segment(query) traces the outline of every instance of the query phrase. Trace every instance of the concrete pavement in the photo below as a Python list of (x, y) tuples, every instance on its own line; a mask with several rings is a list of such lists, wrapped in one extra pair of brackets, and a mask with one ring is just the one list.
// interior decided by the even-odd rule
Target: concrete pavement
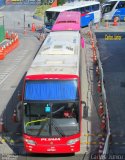
[[(16, 89), (20, 82), (30, 65), (39, 47), (41, 42), (38, 41), (37, 38), (33, 37), (24, 37), (19, 36), (20, 38), (20, 43), (19, 47), (12, 52), (13, 53), (8, 54), (4, 60), (0, 62), (0, 100), (1, 98), (0, 105), (0, 110), (1, 116), (3, 116), (2, 113), (4, 114), (4, 120), (6, 129), (7, 127), (8, 133), (6, 134), (9, 134), (9, 132), (15, 132), (16, 130), (16, 126), (18, 126), (18, 124), (13, 124), (12, 119), (13, 109), (15, 108), (18, 101), (16, 97), (12, 97), (12, 96), (15, 92)], [(10, 147), (6, 147), (6, 151), (10, 151)], [(4, 147), (1, 143), (1, 148)], [(17, 92), (16, 90), (16, 94), (17, 96)], [(32, 48), (30, 47), (31, 45), (32, 47)], [(12, 149), (11, 152), (13, 152)]]

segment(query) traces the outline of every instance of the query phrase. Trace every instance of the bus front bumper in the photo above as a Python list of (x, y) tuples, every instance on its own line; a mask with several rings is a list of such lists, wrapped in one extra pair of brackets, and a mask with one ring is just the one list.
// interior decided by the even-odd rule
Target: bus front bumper
[(46, 144), (42, 145), (35, 145), (35, 146), (27, 144), (24, 145), (25, 147), (26, 152), (31, 153), (37, 153), (52, 154), (57, 154), (61, 153), (59, 154), (65, 153), (63, 154), (68, 153), (72, 153), (79, 152), (80, 150), (80, 142), (75, 143), (77, 144), (71, 145), (62, 145), (64, 144), (60, 145), (62, 144), (58, 145), (54, 145), (50, 144), (51, 145), (44, 145)]

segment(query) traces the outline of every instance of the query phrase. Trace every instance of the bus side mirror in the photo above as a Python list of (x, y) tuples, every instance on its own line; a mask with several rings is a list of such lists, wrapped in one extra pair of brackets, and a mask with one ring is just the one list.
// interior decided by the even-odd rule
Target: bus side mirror
[(22, 106), (23, 108), (22, 103), (21, 101), (19, 102), (18, 103), (15, 108), (12, 115), (12, 121), (15, 122), (21, 122), (22, 118), (22, 108), (23, 110)]
[(18, 93), (17, 97), (19, 101), (22, 101), (22, 95), (19, 90)]
[(87, 106), (85, 101), (81, 101), (81, 104), (83, 104), (83, 118), (87, 118), (88, 116), (88, 106)]
[(81, 37), (81, 45), (83, 49), (85, 45), (84, 39), (85, 38)]

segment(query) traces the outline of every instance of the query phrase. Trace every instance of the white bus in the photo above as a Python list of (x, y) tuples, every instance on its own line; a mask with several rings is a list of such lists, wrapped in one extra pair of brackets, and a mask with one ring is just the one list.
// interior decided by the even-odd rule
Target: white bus
[(114, 20), (115, 17), (116, 19), (116, 17), (121, 21), (125, 20), (125, 0), (110, 0), (106, 2), (102, 5), (102, 18), (105, 20)]
[(81, 14), (81, 27), (87, 26), (93, 22), (94, 23), (98, 23), (100, 21), (101, 17), (101, 11), (100, 2), (94, 1), (84, 1), (80, 2), (74, 1), (76, 2), (67, 3), (62, 6), (53, 7), (46, 10), (44, 17), (44, 22), (45, 26), (47, 29), (51, 29), (56, 19), (60, 12), (67, 11), (79, 11)]

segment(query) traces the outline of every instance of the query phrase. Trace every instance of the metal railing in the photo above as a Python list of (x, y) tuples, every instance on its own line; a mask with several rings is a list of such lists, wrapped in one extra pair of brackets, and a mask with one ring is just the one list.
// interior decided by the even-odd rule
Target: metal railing
[[(109, 116), (108, 108), (107, 103), (106, 93), (104, 83), (104, 75), (102, 65), (100, 58), (99, 52), (96, 46), (97, 57), (98, 59), (98, 64), (100, 71), (101, 74), (100, 75), (101, 84), (102, 92), (102, 97), (105, 109), (106, 119), (106, 126), (107, 134), (104, 147), (102, 155), (106, 155), (108, 152), (110, 137), (111, 133), (110, 129)], [(94, 39), (96, 39), (95, 33), (94, 35)], [(105, 157), (104, 158), (105, 160)]]

